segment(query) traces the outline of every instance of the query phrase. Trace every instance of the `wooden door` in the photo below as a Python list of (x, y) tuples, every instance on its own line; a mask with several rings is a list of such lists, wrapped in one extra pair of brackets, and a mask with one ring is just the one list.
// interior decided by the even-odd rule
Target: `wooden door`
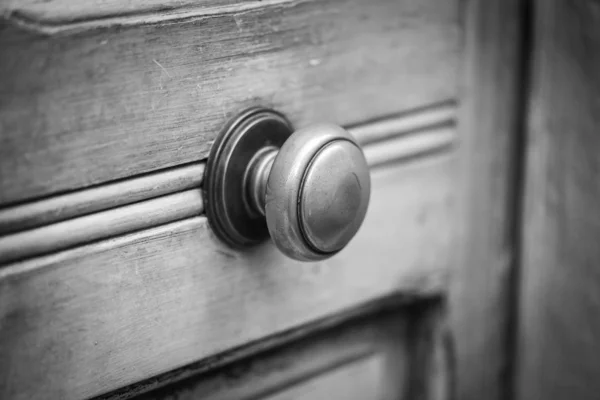
[[(244, 1), (232, 0), (34, 1), (0, 2), (0, 239), (0, 397), (9, 399), (48, 398), (211, 396), (218, 398), (304, 398), (336, 390), (336, 397), (446, 399), (455, 388), (458, 399), (505, 398), (509, 358), (510, 282), (515, 261), (514, 220), (515, 147), (520, 103), (522, 8), (520, 1), (352, 0), (296, 0)], [(269, 241), (245, 251), (231, 249), (215, 237), (206, 216), (202, 189), (206, 161), (216, 137), (228, 121), (250, 106), (266, 106), (284, 113), (296, 127), (328, 121), (347, 128), (362, 146), (372, 173), (373, 189), (369, 214), (354, 242), (336, 256), (320, 263), (301, 264), (284, 257)]]

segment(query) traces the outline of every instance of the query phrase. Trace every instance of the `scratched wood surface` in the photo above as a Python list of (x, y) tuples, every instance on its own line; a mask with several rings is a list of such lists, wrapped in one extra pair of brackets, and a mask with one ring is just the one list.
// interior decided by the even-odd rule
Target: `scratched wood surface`
[[(0, 205), (67, 191), (206, 158), (213, 139), (227, 120), (242, 109), (256, 104), (271, 106), (285, 113), (297, 127), (323, 121), (346, 125), (456, 97), (457, 87), (456, 73), (460, 50), (460, 31), (457, 1), (413, 0), (328, 0), (324, 1), (271, 2), (249, 9), (235, 7), (214, 14), (199, 12), (180, 20), (161, 23), (136, 23), (129, 26), (93, 25), (70, 31), (68, 22), (57, 25), (66, 29), (48, 30), (42, 15), (34, 25), (20, 24), (17, 12), (5, 12), (0, 29)], [(63, 1), (50, 2), (47, 6), (30, 2), (4, 2), (4, 7), (59, 9)], [(132, 2), (132, 14), (141, 2)], [(117, 2), (93, 2), (108, 5)]]
[(525, 196), (522, 268), (519, 294), (518, 359), (516, 399), (597, 399), (600, 392), (600, 321), (598, 317), (600, 310), (600, 168), (600, 52), (600, 3), (588, 0), (573, 2), (550, 0), (534, 2), (533, 61), (531, 71), (531, 94), (528, 101)]
[(0, 5), (0, 15), (13, 19), (23, 25), (40, 28), (63, 30), (74, 25), (98, 26), (146, 23), (152, 21), (161, 21), (185, 18), (199, 13), (206, 14), (216, 14), (233, 10), (242, 11), (263, 7), (267, 4), (293, 4), (304, 0), (99, 0), (81, 0), (77, 1), (65, 0), (1, 0)]
[(329, 260), (319, 263), (297, 263), (282, 255), (269, 243), (244, 253), (232, 252), (212, 236), (204, 217), (197, 217), (63, 252), (2, 267), (0, 273), (0, 399), (55, 398), (73, 399), (100, 394), (221, 352), (394, 293), (426, 297), (442, 293), (445, 289), (452, 246), (453, 173), (456, 160), (449, 153), (410, 164), (401, 164), (373, 172), (372, 199), (364, 225), (347, 249)]

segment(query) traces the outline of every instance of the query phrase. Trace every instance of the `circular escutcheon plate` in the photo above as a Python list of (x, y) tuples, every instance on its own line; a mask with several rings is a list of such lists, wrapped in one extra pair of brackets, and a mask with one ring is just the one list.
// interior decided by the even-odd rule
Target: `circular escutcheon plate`
[(265, 217), (249, 211), (244, 184), (246, 172), (254, 156), (266, 148), (280, 148), (293, 131), (290, 122), (282, 115), (272, 110), (260, 107), (256, 107), (245, 111), (227, 125), (212, 146), (205, 171), (203, 190), (208, 221), (213, 230), (221, 240), (233, 247), (240, 248), (261, 242), (269, 236)]

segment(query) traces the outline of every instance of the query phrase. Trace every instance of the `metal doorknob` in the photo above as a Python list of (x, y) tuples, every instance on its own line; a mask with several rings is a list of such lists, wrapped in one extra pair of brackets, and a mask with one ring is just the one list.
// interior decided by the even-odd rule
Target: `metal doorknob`
[(370, 197), (370, 179), (368, 166), (361, 149), (353, 137), (342, 128), (331, 124), (320, 124), (294, 131), (284, 116), (270, 109), (254, 108), (245, 112), (229, 123), (214, 144), (207, 164), (204, 187), (207, 213), (211, 227), (220, 239), (237, 248), (256, 244), (270, 235), (277, 247), (289, 257), (303, 261), (312, 261), (328, 258), (345, 247), (357, 232), (365, 217)]

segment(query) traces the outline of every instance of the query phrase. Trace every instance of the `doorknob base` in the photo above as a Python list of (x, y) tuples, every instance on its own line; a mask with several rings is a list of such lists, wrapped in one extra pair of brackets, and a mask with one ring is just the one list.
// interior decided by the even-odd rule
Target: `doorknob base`
[(280, 148), (293, 132), (291, 125), (284, 116), (272, 110), (260, 107), (256, 107), (245, 111), (227, 125), (213, 145), (206, 165), (203, 188), (206, 211), (209, 223), (213, 231), (222, 241), (235, 248), (241, 248), (259, 243), (268, 238), (269, 233), (264, 215), (257, 213), (255, 208), (248, 199), (252, 198), (252, 194), (245, 192), (248, 167), (256, 156)]

